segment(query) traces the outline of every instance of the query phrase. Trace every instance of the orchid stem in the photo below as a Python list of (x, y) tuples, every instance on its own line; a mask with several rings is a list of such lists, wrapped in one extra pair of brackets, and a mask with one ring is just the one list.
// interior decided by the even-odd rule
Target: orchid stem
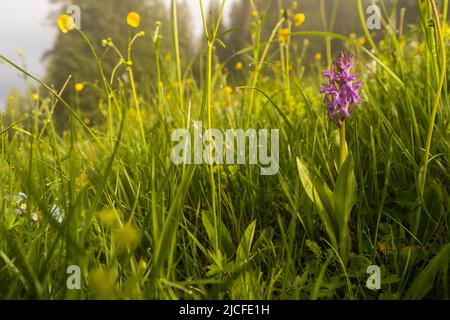
[(347, 152), (346, 133), (346, 129), (345, 122), (344, 120), (340, 128), (340, 167), (342, 168), (343, 165), (347, 157)]

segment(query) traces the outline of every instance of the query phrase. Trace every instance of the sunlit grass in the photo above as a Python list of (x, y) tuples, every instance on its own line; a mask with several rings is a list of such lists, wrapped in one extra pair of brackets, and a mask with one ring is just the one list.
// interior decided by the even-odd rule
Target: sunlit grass
[[(104, 123), (92, 123), (77, 107), (77, 99), (93, 84), (69, 81), (61, 88), (51, 88), (5, 57), (0, 58), (40, 85), (39, 93), (30, 90), (29, 99), (34, 110), (29, 114), (0, 114), (0, 299), (58, 299), (392, 299), (449, 298), (450, 214), (449, 182), (450, 120), (447, 75), (448, 25), (438, 13), (448, 4), (444, 0), (440, 9), (432, 1), (419, 1), (422, 17), (415, 31), (399, 35), (392, 31), (388, 17), (384, 17), (385, 38), (377, 44), (370, 34), (352, 36), (335, 34), (331, 27), (319, 32), (305, 32), (301, 27), (307, 17), (292, 7), (276, 21), (263, 21), (255, 5), (249, 19), (254, 19), (253, 45), (240, 54), (234, 68), (243, 78), (239, 84), (230, 82), (225, 61), (218, 61), (214, 48), (223, 44), (219, 30), (224, 4), (218, 17), (209, 22), (201, 2), (206, 49), (200, 81), (182, 68), (178, 44), (177, 7), (172, 1), (172, 27), (155, 22), (152, 39), (156, 54), (156, 88), (152, 95), (135, 84), (132, 47), (142, 34), (140, 16), (132, 11), (122, 22), (131, 31), (126, 54), (114, 46), (114, 39), (104, 39), (104, 49), (117, 52), (117, 67), (126, 69), (130, 82), (120, 83), (103, 71), (101, 53), (96, 51), (87, 36), (65, 16), (57, 20), (62, 32), (78, 32), (97, 61), (104, 99), (97, 104), (103, 111)], [(280, 172), (274, 176), (260, 176), (259, 165), (176, 165), (171, 162), (172, 131), (177, 128), (192, 130), (193, 121), (204, 121), (208, 128), (280, 128)], [(313, 57), (310, 66), (292, 53), (291, 44), (325, 40), (329, 47), (331, 38), (344, 44), (357, 58), (357, 71), (364, 84), (361, 103), (340, 129), (326, 117), (326, 107), (319, 92), (323, 78), (320, 72), (332, 64), (331, 48), (325, 58), (305, 47), (303, 54)], [(366, 286), (368, 265), (380, 265), (382, 272), (382, 291), (370, 291)], [(68, 290), (66, 268), (71, 265), (81, 266), (82, 290)], [(162, 50), (159, 35), (161, 28), (172, 28), (175, 50), (169, 53)], [(64, 108), (71, 114), (67, 130), (59, 133), (54, 115), (55, 108)], [(273, 26), (269, 39), (261, 39), (261, 23)], [(70, 89), (76, 93), (71, 100), (63, 98)], [(241, 61), (252, 57), (250, 66)]]

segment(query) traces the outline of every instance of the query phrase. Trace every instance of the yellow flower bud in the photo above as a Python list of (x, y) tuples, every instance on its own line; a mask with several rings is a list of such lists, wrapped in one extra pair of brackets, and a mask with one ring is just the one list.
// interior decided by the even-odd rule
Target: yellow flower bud
[(147, 262), (146, 264), (145, 260), (141, 259), (139, 263), (139, 268), (144, 271), (147, 269)]
[(82, 83), (76, 83), (74, 87), (76, 92), (79, 93), (82, 91), (83, 91), (84, 87), (84, 84)]

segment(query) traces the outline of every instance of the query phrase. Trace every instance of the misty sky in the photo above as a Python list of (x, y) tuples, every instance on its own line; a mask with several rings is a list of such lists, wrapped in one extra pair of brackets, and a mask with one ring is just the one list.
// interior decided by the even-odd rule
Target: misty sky
[[(22, 66), (22, 62), (16, 53), (20, 50), (24, 51), (28, 71), (32, 74), (38, 77), (43, 77), (45, 72), (45, 67), (42, 57), (43, 53), (50, 49), (57, 31), (55, 24), (48, 20), (48, 16), (52, 8), (48, 0), (2, 0), (2, 6), (0, 12), (0, 53), (14, 62)], [(0, 111), (6, 101), (11, 88), (16, 87), (23, 90), (25, 86), (23, 78), (19, 73), (10, 66), (0, 61)], [(197, 0), (188, 0), (192, 7), (192, 12), (198, 31), (201, 27), (201, 19)], [(228, 1), (229, 7), (233, 1)], [(206, 0), (205, 4), (212, 0)], [(166, 0), (168, 4), (171, 2)]]
[[(2, 1), (2, 7), (0, 11), (0, 53), (16, 63), (22, 65), (21, 59), (18, 57), (17, 52), (23, 50), (26, 56), (27, 68), (31, 73), (38, 76), (43, 76), (44, 68), (41, 58), (43, 53), (50, 48), (52, 42), (56, 31), (49, 23), (46, 18), (51, 7), (46, 0), (15, 0), (13, 1)], [(2, 107), (7, 98), (9, 92), (12, 87), (25, 88), (23, 79), (18, 72), (8, 65), (2, 62), (0, 65), (0, 109)]]

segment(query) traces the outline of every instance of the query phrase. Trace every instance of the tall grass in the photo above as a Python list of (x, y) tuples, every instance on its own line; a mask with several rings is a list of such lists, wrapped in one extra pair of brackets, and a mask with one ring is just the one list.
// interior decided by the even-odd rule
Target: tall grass
[[(306, 77), (296, 68), (278, 78), (271, 52), (279, 52), (276, 36), (292, 17), (281, 17), (279, 21), (258, 21), (252, 30), (254, 42), (243, 54), (251, 53), (254, 67), (246, 71), (246, 80), (235, 93), (224, 92), (223, 86), (228, 84), (225, 63), (216, 57), (214, 47), (221, 44), (219, 28), (225, 1), (218, 17), (208, 26), (203, 4), (200, 0), (205, 36), (204, 77), (197, 83), (189, 83), (181, 76), (191, 71), (182, 69), (179, 52), (176, 1), (172, 2), (172, 27), (176, 61), (163, 64), (160, 57), (159, 29), (166, 27), (157, 23), (153, 40), (156, 53), (158, 83), (155, 92), (138, 92), (133, 79), (131, 44), (140, 40), (131, 35), (127, 59), (120, 59), (128, 68), (131, 87), (125, 88), (107, 81), (95, 50), (109, 105), (105, 125), (88, 126), (71, 102), (62, 98), (72, 85), (70, 78), (63, 88), (53, 89), (4, 57), (0, 58), (39, 84), (49, 94), (33, 107), (34, 128), (27, 127), (27, 114), (8, 120), (0, 114), (0, 297), (4, 299), (82, 299), (99, 298), (174, 299), (449, 299), (450, 209), (449, 184), (450, 119), (449, 115), (446, 48), (450, 31), (446, 21), (447, 2), (416, 1), (421, 8), (420, 23), (407, 31), (396, 35), (389, 14), (383, 17), (384, 40), (377, 44), (366, 29), (368, 48), (346, 36), (333, 33), (332, 23), (323, 30), (315, 32), (291, 31), (290, 41), (327, 41), (327, 65), (331, 61), (331, 38), (342, 43), (357, 56), (359, 74), (364, 79), (363, 104), (356, 109), (341, 132), (328, 120), (318, 91), (321, 77), (313, 67)], [(276, 176), (260, 177), (258, 166), (187, 165), (175, 166), (171, 160), (173, 128), (192, 129), (193, 120), (206, 120), (208, 128), (280, 128), (280, 171)], [(380, 265), (382, 272), (382, 291), (372, 291), (366, 288), (368, 265)], [(82, 272), (82, 290), (69, 290), (66, 285), (68, 265), (79, 265)], [(55, 108), (66, 108), (70, 114), (69, 128), (62, 134), (57, 133), (54, 117)], [(271, 23), (273, 31), (269, 39), (261, 39), (261, 23)], [(284, 56), (288, 72), (293, 52), (288, 45), (283, 45)], [(178, 84), (176, 104), (166, 96), (176, 80)], [(65, 216), (58, 223), (56, 207)], [(174, 75), (166, 80), (161, 74)], [(21, 191), (27, 198), (16, 197)]]

